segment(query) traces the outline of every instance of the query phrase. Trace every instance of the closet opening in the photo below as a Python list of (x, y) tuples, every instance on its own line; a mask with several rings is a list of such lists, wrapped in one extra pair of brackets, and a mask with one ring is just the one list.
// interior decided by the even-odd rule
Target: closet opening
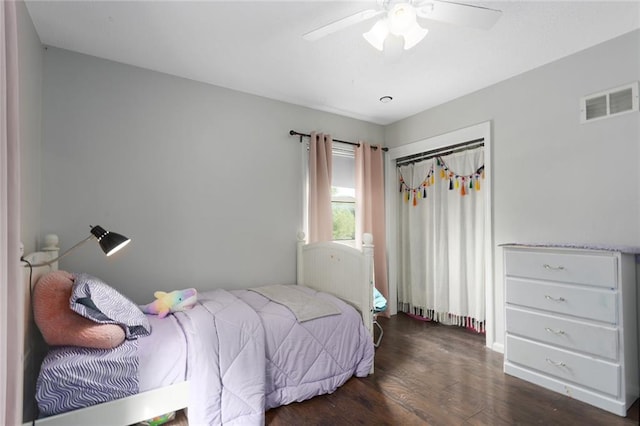
[(496, 344), (493, 275), (493, 258), (491, 216), (490, 149), (490, 124), (488, 122), (389, 150), (387, 161), (387, 185), (389, 245), (389, 269), (390, 295), (397, 297), (389, 303), (399, 312), (441, 323), (466, 327), (485, 334), (487, 346), (494, 348)]

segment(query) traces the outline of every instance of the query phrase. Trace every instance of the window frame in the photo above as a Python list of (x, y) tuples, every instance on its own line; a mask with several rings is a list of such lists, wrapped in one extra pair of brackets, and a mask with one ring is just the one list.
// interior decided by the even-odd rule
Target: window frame
[[(301, 161), (304, 178), (301, 187), (303, 206), (302, 211), (301, 228), (308, 242), (309, 223), (308, 218), (309, 186), (309, 142), (307, 141), (303, 144), (303, 149), (301, 149)], [(353, 170), (354, 178), (353, 182), (354, 188), (354, 230), (356, 220), (355, 215), (357, 211), (357, 198), (355, 194), (355, 150), (353, 146), (334, 141), (332, 149), (332, 157), (339, 156), (353, 158)], [(331, 241), (344, 244), (355, 247), (355, 239), (351, 240), (334, 240)], [(332, 195), (332, 209), (333, 207), (334, 199)], [(332, 175), (332, 190), (334, 188)]]

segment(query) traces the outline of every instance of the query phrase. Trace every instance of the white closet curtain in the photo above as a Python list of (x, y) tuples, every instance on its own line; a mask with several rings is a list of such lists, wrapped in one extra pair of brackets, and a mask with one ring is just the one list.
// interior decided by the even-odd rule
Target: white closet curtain
[(482, 173), (484, 161), (484, 148), (469, 150), (398, 167), (397, 171), (402, 193), (399, 209), (400, 267), (398, 292), (399, 310), (444, 323), (464, 326), (483, 332), (485, 322), (484, 241), (484, 197), (482, 193)]

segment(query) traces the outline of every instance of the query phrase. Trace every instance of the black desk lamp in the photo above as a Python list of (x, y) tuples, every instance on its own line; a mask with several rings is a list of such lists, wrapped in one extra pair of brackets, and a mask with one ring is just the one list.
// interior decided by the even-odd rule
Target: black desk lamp
[(86, 242), (95, 238), (106, 255), (109, 256), (115, 253), (128, 244), (131, 240), (124, 236), (113, 232), (107, 231), (100, 226), (91, 226), (91, 235), (78, 243), (54, 259), (38, 264), (31, 265), (31, 267), (35, 267), (46, 266), (56, 262)]

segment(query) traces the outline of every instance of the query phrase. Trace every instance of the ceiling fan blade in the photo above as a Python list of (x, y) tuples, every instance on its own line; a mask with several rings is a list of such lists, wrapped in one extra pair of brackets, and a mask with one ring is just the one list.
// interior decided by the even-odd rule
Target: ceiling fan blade
[(367, 9), (328, 24), (303, 35), (303, 38), (308, 41), (314, 41), (355, 24), (362, 22), (384, 13), (385, 12), (381, 10)]
[(472, 5), (439, 0), (428, 0), (419, 2), (414, 6), (419, 17), (427, 19), (482, 29), (489, 29), (495, 24), (502, 14), (500, 10), (493, 9)]

